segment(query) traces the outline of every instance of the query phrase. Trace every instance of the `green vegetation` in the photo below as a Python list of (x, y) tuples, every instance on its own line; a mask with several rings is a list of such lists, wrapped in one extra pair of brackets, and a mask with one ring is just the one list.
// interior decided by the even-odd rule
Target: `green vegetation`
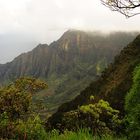
[[(119, 110), (118, 119), (117, 124), (110, 126), (115, 126), (114, 130), (115, 130), (116, 135), (122, 134), (123, 135), (127, 135), (128, 138), (137, 140), (140, 139), (140, 117), (139, 119), (140, 114), (139, 109), (140, 111), (139, 99), (140, 99), (139, 95), (140, 91), (140, 66), (138, 66), (140, 63), (140, 34), (136, 39), (125, 48), (121, 51), (120, 55), (116, 57), (114, 63), (109, 65), (109, 66), (102, 74), (100, 78), (96, 81), (91, 83), (86, 89), (82, 91), (80, 95), (73, 100), (64, 104), (59, 107), (58, 111), (51, 116), (48, 121), (52, 129), (54, 128), (58, 128), (62, 126), (66, 127), (69, 130), (75, 129), (73, 131), (77, 130), (75, 127), (81, 128), (81, 126), (91, 125), (91, 128), (94, 127), (93, 119), (95, 118), (96, 114), (97, 105), (103, 98), (104, 102), (109, 101), (110, 107), (114, 110)], [(99, 117), (99, 122), (105, 122), (108, 127), (108, 117), (106, 114), (105, 121)], [(92, 99), (94, 95), (94, 101), (92, 105), (90, 105), (90, 96)], [(102, 114), (99, 113), (99, 116), (102, 116)], [(85, 121), (84, 125), (81, 123)], [(80, 115), (83, 116), (80, 119)], [(80, 120), (85, 120), (81, 122)], [(82, 108), (82, 110), (79, 109)]]
[[(34, 118), (33, 121), (30, 117), (30, 108), (32, 101), (32, 95), (41, 90), (47, 88), (47, 84), (37, 79), (28, 77), (25, 77), (17, 79), (14, 83), (13, 83), (8, 86), (4, 87), (3, 86), (0, 90), (0, 134), (1, 138), (7, 138), (9, 139), (17, 137), (22, 137), (21, 139), (28, 133), (29, 135), (29, 132), (32, 138), (32, 131), (35, 131), (33, 135), (35, 134), (39, 136), (41, 136), (36, 132), (42, 132), (43, 130), (42, 126), (38, 125), (39, 118)], [(17, 135), (21, 135), (22, 136), (17, 136)]]
[(47, 84), (37, 79), (27, 77), (23, 77), (18, 79), (13, 83), (6, 87), (1, 87), (0, 94), (0, 108), (1, 106), (0, 115), (0, 138), (5, 139), (17, 139), (32, 140), (30, 139), (39, 140), (74, 140), (79, 139), (83, 140), (88, 139), (90, 140), (94, 138), (98, 140), (99, 139), (114, 139), (110, 136), (115, 134), (114, 131), (120, 124), (121, 120), (119, 120), (118, 115), (118, 111), (111, 108), (108, 102), (101, 100), (97, 103), (94, 103), (94, 97), (92, 96), (90, 97), (91, 103), (87, 105), (81, 106), (76, 110), (72, 112), (67, 113), (63, 118), (63, 122), (58, 130), (51, 130), (50, 132), (46, 132), (44, 125), (39, 116), (34, 114), (36, 113), (30, 112), (32, 101), (32, 97), (36, 92), (41, 90), (47, 88)]
[(85, 105), (80, 107), (76, 110), (72, 112), (66, 113), (63, 118), (63, 122), (58, 130), (52, 130), (49, 132), (45, 131), (44, 125), (39, 116), (32, 112), (30, 112), (32, 101), (32, 97), (36, 92), (41, 90), (47, 88), (47, 85), (43, 82), (37, 79), (26, 77), (15, 80), (15, 82), (6, 87), (1, 87), (0, 94), (0, 108), (1, 106), (0, 113), (0, 135), (2, 139), (11, 139), (38, 140), (57, 140), (62, 139), (62, 140), (91, 139), (108, 139), (106, 138), (114, 139), (110, 136), (107, 136), (108, 134), (113, 135), (117, 126), (120, 125), (121, 120), (119, 120), (118, 115), (118, 111), (111, 108), (108, 102), (101, 100), (97, 103), (94, 103), (94, 98), (92, 95), (90, 98), (91, 102), (89, 105)]
[(92, 95), (94, 96), (96, 101), (102, 99), (109, 102), (111, 107), (115, 109), (120, 111), (120, 116), (125, 116), (125, 112), (124, 108), (125, 102), (125, 97), (126, 95), (129, 91), (131, 87), (133, 82), (132, 77), (133, 79), (133, 72), (135, 68), (139, 63), (140, 65), (140, 34), (136, 39), (121, 51), (120, 55), (119, 55), (115, 58), (114, 63), (110, 64), (108, 67), (95, 82), (93, 82), (86, 88), (74, 99), (73, 100), (63, 104), (59, 107), (57, 112), (53, 114), (51, 118), (49, 119), (50, 123), (54, 126), (56, 123), (60, 123), (61, 121), (61, 115), (62, 117), (64, 113), (77, 109), (79, 105), (80, 106), (84, 104), (88, 104), (90, 96)]
[(0, 136), (1, 136), (0, 138), (5, 139), (13, 139), (17, 140), (19, 139), (30, 140), (34, 139), (32, 140), (43, 140), (47, 139), (47, 134), (42, 124), (42, 122), (38, 116), (30, 117), (26, 120), (21, 119), (17, 119), (13, 121), (10, 120), (6, 114), (7, 113), (3, 113), (0, 117)]
[(22, 76), (32, 76), (46, 80), (49, 88), (37, 94), (33, 97), (35, 103), (38, 103), (38, 100), (42, 100), (42, 101), (48, 109), (41, 112), (43, 116), (47, 115), (47, 111), (54, 113), (61, 104), (74, 99), (82, 91), (92, 82), (96, 80), (100, 76), (102, 71), (114, 60), (114, 56), (116, 56), (122, 49), (125, 46), (134, 39), (137, 34), (136, 32), (113, 32), (109, 34), (104, 34), (97, 32), (87, 32), (76, 30), (69, 30), (64, 33), (60, 39), (52, 43), (48, 46), (47, 44), (40, 44), (35, 48), (31, 51), (27, 53), (24, 53), (15, 58), (12, 62), (5, 64), (0, 65), (0, 84), (9, 84), (9, 81), (13, 81), (18, 78)]
[[(135, 41), (122, 51), (120, 56), (115, 59), (115, 63), (110, 65), (108, 69), (101, 76), (98, 81), (94, 82), (87, 88), (74, 100), (68, 103), (64, 104), (59, 108), (58, 112), (52, 115), (47, 121), (43, 122), (43, 120), (37, 112), (41, 110), (42, 107), (39, 101), (39, 108), (33, 103), (35, 99), (33, 95), (39, 94), (40, 91), (47, 88), (47, 84), (42, 81), (38, 79), (27, 77), (23, 77), (18, 79), (14, 82), (4, 87), (0, 87), (0, 139), (27, 140), (124, 140), (128, 139), (133, 140), (140, 140), (140, 72), (140, 52), (140, 36), (138, 36)], [(64, 87), (60, 87), (61, 91)]]
[(140, 64), (135, 70), (133, 74), (133, 83), (132, 87), (130, 91), (127, 95), (126, 97), (125, 106), (127, 113), (127, 120), (129, 124), (128, 125), (128, 134), (130, 138), (130, 139), (137, 140), (140, 138)]
[(99, 137), (100, 136), (93, 136), (89, 130), (85, 129), (80, 129), (79, 131), (75, 132), (69, 131), (65, 131), (63, 134), (59, 135), (58, 131), (54, 130), (50, 133), (49, 138), (48, 140), (127, 140), (127, 139), (123, 137), (124, 138), (120, 138), (108, 135)]
[(94, 96), (90, 96), (89, 102), (88, 104), (79, 106), (76, 110), (74, 110), (64, 113), (61, 119), (61, 123), (56, 124), (57, 130), (49, 128), (50, 123), (46, 123), (46, 128), (44, 123), (39, 116), (32, 112), (30, 112), (32, 101), (32, 96), (37, 92), (43, 89), (47, 88), (47, 84), (37, 79), (27, 77), (18, 79), (13, 83), (6, 87), (1, 87), (0, 92), (0, 105), (1, 109), (0, 120), (0, 133), (1, 139), (12, 139), (19, 140), (17, 139), (32, 140), (92, 140), (127, 140), (126, 134), (130, 140), (132, 139), (137, 140), (140, 138), (140, 123), (139, 119), (140, 113), (140, 98), (139, 94), (140, 90), (140, 65), (134, 70), (133, 77), (133, 83), (131, 88), (129, 92), (126, 97), (125, 104), (125, 108), (127, 113), (123, 119), (120, 118), (119, 111), (112, 108), (108, 102), (101, 99), (97, 102)]
[(63, 115), (61, 124), (56, 124), (58, 129), (62, 131), (65, 131), (65, 129), (75, 131), (79, 130), (80, 128), (84, 129), (86, 128), (90, 128), (91, 132), (95, 135), (101, 136), (105, 134), (113, 134), (117, 133), (114, 131), (118, 131), (121, 127), (121, 121), (119, 118), (119, 111), (117, 110), (115, 110), (111, 107), (110, 107), (109, 103), (103, 100), (99, 100), (99, 102), (98, 103), (94, 103), (93, 97), (91, 97), (92, 100), (90, 104), (81, 106), (76, 110), (71, 111), (66, 113)]

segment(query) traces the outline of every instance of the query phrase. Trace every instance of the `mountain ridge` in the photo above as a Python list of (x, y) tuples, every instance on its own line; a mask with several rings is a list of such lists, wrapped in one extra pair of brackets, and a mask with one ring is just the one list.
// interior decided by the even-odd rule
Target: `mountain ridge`
[(124, 110), (124, 103), (125, 97), (127, 93), (130, 89), (132, 85), (133, 77), (133, 72), (135, 68), (139, 63), (140, 65), (140, 35), (138, 35), (133, 42), (129, 43), (129, 45), (123, 49), (119, 55), (115, 57), (114, 63), (110, 64), (109, 66), (96, 81), (93, 82), (85, 89), (74, 99), (69, 102), (63, 104), (58, 108), (57, 112), (52, 115), (49, 119), (48, 123), (46, 124), (49, 124), (55, 128), (57, 128), (57, 124), (61, 124), (61, 120), (65, 114), (66, 113), (73, 110), (77, 109), (79, 105), (80, 106), (84, 104), (88, 104), (90, 102), (89, 100), (91, 95), (95, 96), (95, 101), (98, 102), (98, 100), (102, 99), (108, 101), (112, 107), (120, 111), (120, 115), (124, 116), (125, 111)]
[[(72, 99), (79, 94), (81, 90), (82, 90), (98, 77), (103, 69), (111, 62), (113, 61), (115, 55), (119, 53), (124, 46), (126, 44), (133, 39), (136, 35), (135, 33), (113, 33), (107, 36), (100, 34), (93, 34), (81, 31), (67, 31), (58, 40), (54, 42), (49, 45), (45, 44), (40, 44), (35, 48), (31, 51), (23, 54), (17, 57), (12, 61), (6, 64), (0, 65), (0, 83), (3, 84), (3, 82), (7, 83), (12, 81), (20, 77), (25, 76), (32, 76), (43, 79), (47, 81), (49, 86), (49, 89), (43, 93), (37, 94), (36, 99), (43, 99), (45, 104), (50, 108), (55, 111), (59, 105), (63, 103)], [(49, 93), (49, 97), (47, 96)]]

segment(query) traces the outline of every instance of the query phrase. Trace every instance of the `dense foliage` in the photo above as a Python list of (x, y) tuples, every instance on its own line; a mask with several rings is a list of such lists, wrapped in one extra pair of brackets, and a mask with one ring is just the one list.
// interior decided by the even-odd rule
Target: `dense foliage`
[[(30, 119), (26, 120), (29, 116), (27, 115), (31, 105), (32, 101), (32, 94), (43, 89), (47, 88), (47, 84), (37, 79), (28, 77), (25, 77), (17, 79), (14, 83), (13, 83), (8, 86), (4, 87), (3, 86), (0, 90), (0, 134), (1, 138), (12, 138), (21, 133), (24, 132), (21, 130), (26, 129), (28, 131), (32, 131), (33, 128), (34, 132), (36, 128), (38, 132), (40, 128), (42, 126), (36, 125), (36, 121), (38, 121), (38, 119), (36, 117), (34, 120)], [(25, 134), (27, 132), (25, 131), (24, 131)], [(27, 126), (30, 125), (30, 127)]]
[[(1, 88), (0, 93), (0, 103), (1, 107), (0, 118), (0, 139), (11, 139), (38, 140), (57, 140), (61, 139), (66, 140), (87, 139), (91, 140), (92, 139), (101, 139), (99, 138), (105, 139), (110, 138), (111, 140), (114, 138), (106, 135), (112, 135), (115, 129), (120, 125), (121, 121), (118, 117), (119, 111), (115, 110), (111, 108), (108, 102), (101, 100), (97, 103), (94, 103), (94, 98), (92, 95), (90, 98), (91, 102), (90, 104), (81, 106), (76, 110), (66, 113), (63, 118), (63, 124), (59, 125), (59, 130), (51, 130), (50, 132), (46, 132), (44, 125), (39, 116), (35, 115), (27, 115), (31, 105), (32, 101), (32, 94), (47, 87), (46, 83), (43, 82), (37, 79), (27, 77), (23, 77), (18, 79), (13, 83), (8, 86)], [(63, 133), (59, 133), (63, 131)]]
[[(92, 95), (90, 98), (91, 104), (81, 106), (76, 110), (66, 113), (63, 118), (63, 123), (58, 125), (59, 131), (54, 130), (50, 132), (46, 132), (43, 123), (38, 116), (34, 115), (27, 115), (31, 105), (32, 101), (32, 96), (34, 93), (47, 87), (46, 83), (43, 82), (37, 79), (27, 77), (23, 77), (18, 79), (13, 83), (5, 87), (1, 87), (0, 94), (0, 103), (1, 107), (0, 118), (0, 134), (1, 138), (6, 139), (16, 139), (33, 140), (31, 139), (38, 140), (52, 140), (56, 138), (60, 139), (61, 138), (66, 140), (71, 138), (75, 139), (76, 138), (80, 139), (85, 136), (89, 139), (94, 138), (92, 134), (102, 137), (104, 133), (105, 134), (114, 134), (116, 128), (120, 125), (121, 121), (118, 117), (119, 111), (115, 110), (111, 108), (108, 102), (101, 100), (97, 103), (94, 103), (94, 98)], [(89, 131), (78, 131), (82, 128), (85, 129), (85, 128)], [(65, 133), (59, 136), (59, 132), (61, 132)], [(72, 130), (77, 132), (70, 132)], [(70, 131), (65, 131), (69, 129)]]
[(30, 117), (29, 118), (25, 120), (21, 119), (17, 119), (13, 121), (11, 121), (8, 117), (6, 113), (2, 113), (4, 114), (1, 114), (0, 119), (0, 138), (3, 139), (15, 139), (20, 140), (18, 139), (24, 140), (22, 139), (27, 140), (42, 140), (46, 139), (47, 135), (47, 134), (43, 126), (42, 122), (38, 116)]
[(128, 125), (128, 134), (130, 138), (131, 139), (136, 140), (140, 139), (140, 64), (135, 70), (133, 76), (134, 74), (133, 79), (133, 84), (131, 89), (127, 95), (126, 98), (125, 106), (127, 113), (127, 120), (129, 124)]
[(87, 105), (83, 105), (79, 107), (78, 108), (78, 109), (68, 112), (63, 115), (61, 123), (56, 124), (58, 129), (63, 132), (64, 131), (67, 129), (68, 130), (76, 131), (80, 129), (81, 128), (86, 129), (84, 128), (89, 128), (91, 132), (95, 135), (101, 136), (107, 134), (115, 134), (119, 132), (118, 130), (121, 128), (121, 122), (122, 122), (119, 118), (119, 111), (112, 108), (107, 101), (102, 100), (102, 99), (95, 103), (93, 99), (95, 98), (92, 96), (90, 97), (91, 103)]

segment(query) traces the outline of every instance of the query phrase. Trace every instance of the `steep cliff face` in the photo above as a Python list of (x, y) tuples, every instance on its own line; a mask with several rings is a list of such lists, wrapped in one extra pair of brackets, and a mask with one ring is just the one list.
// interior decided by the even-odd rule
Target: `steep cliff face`
[[(36, 48), (31, 51), (27, 53), (22, 54), (14, 59), (12, 62), (6, 64), (0, 65), (0, 83), (4, 83), (8, 81), (11, 81), (19, 77), (24, 76), (32, 76), (45, 79), (49, 85), (49, 90), (39, 94), (34, 98), (37, 99), (43, 98), (48, 107), (55, 111), (57, 107), (61, 104), (72, 99), (77, 96), (80, 92), (82, 90), (92, 81), (96, 79), (100, 74), (103, 69), (113, 60), (114, 56), (120, 52), (123, 47), (135, 37), (136, 33), (112, 33), (106, 36), (98, 33), (90, 33), (79, 31), (70, 30), (65, 32), (60, 39), (54, 42), (49, 45), (45, 44), (39, 44)], [(49, 97), (45, 96), (49, 93)]]
[(96, 96), (95, 97), (96, 102), (100, 99), (108, 100), (112, 107), (121, 111), (122, 115), (124, 112), (124, 100), (127, 93), (131, 87), (132, 83), (132, 75), (133, 71), (138, 64), (140, 64), (140, 34), (136, 39), (121, 51), (120, 55), (118, 55), (115, 59), (114, 63), (110, 64), (108, 68), (103, 72), (100, 78), (96, 81), (91, 83), (86, 89), (82, 91), (80, 95), (79, 95), (73, 100), (64, 104), (59, 107), (57, 112), (49, 119), (50, 124), (55, 127), (57, 127), (57, 123), (61, 123), (61, 119), (63, 115), (67, 112), (72, 110), (77, 109), (77, 107), (83, 104), (87, 104), (89, 101), (89, 97), (92, 95)]
[(35, 49), (30, 52), (21, 54), (21, 55), (17, 57), (11, 62), (0, 66), (0, 79), (1, 81), (6, 80), (11, 80), (18, 77), (25, 75), (32, 75), (36, 77), (43, 76), (45, 76), (45, 72), (49, 71), (48, 70), (46, 66), (48, 65), (50, 59), (49, 46), (47, 45), (38, 45)]

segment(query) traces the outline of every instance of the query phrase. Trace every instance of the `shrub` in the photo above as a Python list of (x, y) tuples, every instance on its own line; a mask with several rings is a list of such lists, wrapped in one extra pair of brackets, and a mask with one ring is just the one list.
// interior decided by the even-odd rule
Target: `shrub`
[[(90, 128), (93, 134), (97, 135), (110, 134), (115, 133), (117, 129), (118, 130), (120, 126), (122, 121), (119, 118), (119, 111), (114, 109), (111, 107), (110, 107), (109, 103), (103, 100), (99, 100), (99, 102), (97, 103), (91, 103), (87, 105), (80, 106), (77, 110), (75, 110), (65, 113), (62, 120), (62, 124), (60, 126), (62, 130), (62, 128), (64, 129), (73, 130), (75, 131), (81, 128)], [(91, 97), (92, 100), (95, 98)]]
[(33, 117), (35, 118), (28, 118), (28, 120), (27, 121), (19, 120), (17, 123), (15, 130), (17, 133), (16, 132), (16, 137), (14, 137), (18, 139), (31, 140), (43, 140), (47, 139), (46, 136), (47, 138), (47, 134), (43, 126), (42, 122), (38, 116)]

